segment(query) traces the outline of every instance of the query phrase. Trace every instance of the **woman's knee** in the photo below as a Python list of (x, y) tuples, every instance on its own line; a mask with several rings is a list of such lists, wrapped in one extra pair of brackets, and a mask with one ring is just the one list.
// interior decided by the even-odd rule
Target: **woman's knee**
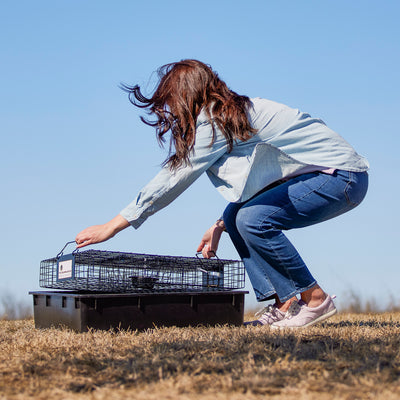
[(242, 207), (238, 212), (236, 216), (236, 225), (237, 229), (243, 237), (254, 235), (259, 236), (261, 232), (264, 234), (270, 231), (275, 231), (277, 230), (272, 219), (268, 217), (268, 213), (262, 212), (256, 207)]
[(244, 238), (247, 234), (256, 232), (260, 230), (260, 222), (257, 214), (250, 208), (245, 207), (240, 209), (237, 213), (236, 218), (236, 225), (237, 229)]
[(228, 232), (238, 231), (242, 237), (253, 234), (257, 234), (261, 231), (264, 232), (274, 228), (273, 222), (267, 217), (268, 213), (263, 212), (256, 206), (252, 206), (248, 207), (244, 204), (230, 203), (226, 208), (223, 214), (223, 220)]
[(225, 209), (223, 213), (223, 220), (227, 230), (232, 232), (232, 229), (236, 229), (236, 217), (241, 205), (236, 203), (229, 203), (227, 207)]

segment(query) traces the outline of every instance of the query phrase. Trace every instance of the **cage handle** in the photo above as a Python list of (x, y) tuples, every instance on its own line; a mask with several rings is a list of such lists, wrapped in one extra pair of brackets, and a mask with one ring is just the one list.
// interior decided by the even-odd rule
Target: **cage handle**
[[(64, 250), (69, 244), (76, 243), (75, 241), (76, 240), (67, 242), (60, 252), (58, 253), (56, 257), (57, 259), (63, 255), (63, 252)], [(72, 253), (74, 254), (75, 253), (79, 251), (79, 250), (77, 247)]]
[[(217, 255), (215, 251), (212, 250), (208, 252), (215, 254), (214, 255), (214, 256), (219, 262), (220, 260)], [(198, 256), (203, 253), (201, 252), (197, 252), (196, 255), (197, 258), (201, 260), (202, 259), (204, 259), (204, 257), (202, 258)]]
[[(223, 262), (220, 260), (215, 251), (211, 250), (210, 253), (211, 251), (214, 255), (214, 256), (220, 265), (218, 266), (220, 267), (222, 266), (223, 268)], [(205, 260), (205, 259), (198, 256), (203, 253), (200, 252), (198, 252), (197, 251), (196, 256), (201, 262), (205, 262), (200, 260)]]

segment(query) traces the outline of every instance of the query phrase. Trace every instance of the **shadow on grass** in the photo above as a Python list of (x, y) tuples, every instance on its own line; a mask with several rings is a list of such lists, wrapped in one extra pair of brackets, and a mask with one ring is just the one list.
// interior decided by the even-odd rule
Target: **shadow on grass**
[(400, 322), (394, 321), (341, 321), (337, 323), (327, 322), (325, 324), (326, 327), (336, 328), (349, 327), (359, 327), (382, 328), (400, 328)]

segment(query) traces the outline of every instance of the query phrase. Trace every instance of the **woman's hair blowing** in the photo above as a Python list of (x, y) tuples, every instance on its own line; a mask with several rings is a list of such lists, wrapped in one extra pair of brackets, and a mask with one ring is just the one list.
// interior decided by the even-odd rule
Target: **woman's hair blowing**
[(138, 85), (134, 86), (122, 85), (122, 89), (128, 92), (130, 102), (139, 108), (147, 108), (149, 114), (154, 114), (157, 118), (154, 122), (141, 117), (143, 122), (156, 128), (157, 136), (160, 143), (165, 142), (165, 134), (171, 130), (171, 139), (168, 159), (163, 163), (172, 169), (176, 169), (189, 162), (189, 154), (195, 144), (196, 121), (200, 112), (203, 108), (212, 125), (215, 139), (214, 122), (227, 139), (228, 151), (232, 150), (233, 144), (235, 140), (246, 141), (257, 131), (250, 125), (247, 114), (247, 110), (251, 103), (248, 97), (239, 95), (230, 90), (227, 86), (209, 66), (199, 61), (190, 59), (164, 65), (158, 69), (159, 83), (152, 97), (148, 98), (143, 95)]

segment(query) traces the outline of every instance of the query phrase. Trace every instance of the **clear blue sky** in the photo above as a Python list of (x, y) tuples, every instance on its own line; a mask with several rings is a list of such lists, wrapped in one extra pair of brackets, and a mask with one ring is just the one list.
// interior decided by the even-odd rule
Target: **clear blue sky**
[[(0, 290), (30, 303), (27, 291), (38, 289), (39, 261), (53, 256), (84, 227), (108, 221), (134, 198), (137, 192), (157, 171), (166, 154), (158, 148), (153, 130), (139, 122), (140, 111), (130, 105), (125, 94), (117, 87), (122, 82), (147, 86), (152, 74), (160, 65), (185, 58), (196, 58), (212, 65), (233, 90), (249, 96), (259, 96), (285, 103), (320, 118), (349, 141), (371, 163), (369, 195), (361, 206), (348, 214), (317, 226), (288, 233), (316, 277), (328, 292), (337, 294), (339, 304), (344, 302), (350, 289), (367, 299), (371, 297), (387, 302), (392, 297), (400, 304), (400, 262), (395, 249), (400, 246), (398, 203), (400, 192), (397, 172), (400, 144), (400, 78), (400, 3), (396, 1), (319, 1), (208, 1), (195, 2), (181, 1), (14, 1), (2, 1), (0, 31), (1, 52), (0, 75), (1, 176)], [(203, 233), (221, 213), (226, 203), (204, 176), (170, 206), (149, 219), (138, 231), (129, 228), (113, 239), (94, 248), (157, 254), (193, 255)], [(238, 258), (226, 236), (220, 245), (219, 256), (225, 258)], [(255, 299), (250, 294), (247, 304), (252, 305)]]

